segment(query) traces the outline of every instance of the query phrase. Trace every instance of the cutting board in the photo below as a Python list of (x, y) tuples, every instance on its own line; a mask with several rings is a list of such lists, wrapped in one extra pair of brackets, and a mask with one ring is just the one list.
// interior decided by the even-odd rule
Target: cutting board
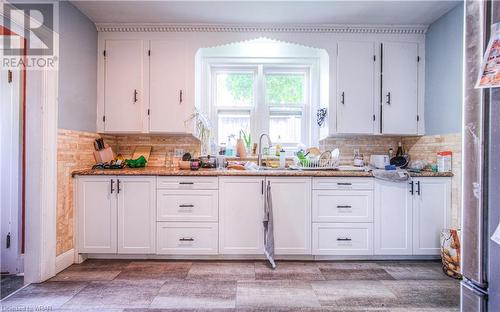
[(149, 159), (152, 147), (150, 146), (140, 146), (136, 147), (133, 154), (132, 159), (136, 159), (140, 157), (140, 156), (144, 156), (144, 157), (148, 162), (149, 160)]

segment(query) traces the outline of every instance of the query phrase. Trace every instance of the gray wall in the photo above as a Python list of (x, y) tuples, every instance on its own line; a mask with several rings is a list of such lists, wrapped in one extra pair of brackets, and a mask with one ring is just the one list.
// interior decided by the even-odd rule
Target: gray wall
[(463, 59), (463, 4), (462, 3), (429, 26), (426, 36), (426, 57), (425, 80), (425, 123), (427, 135), (455, 133), (461, 132), (462, 120), (462, 101), (463, 97), (462, 93)]
[(94, 24), (68, 1), (60, 1), (59, 28), (60, 32), (59, 63), (59, 93), (58, 124), (59, 128), (74, 130), (89, 131), (96, 132), (96, 109), (97, 45), (97, 32)]

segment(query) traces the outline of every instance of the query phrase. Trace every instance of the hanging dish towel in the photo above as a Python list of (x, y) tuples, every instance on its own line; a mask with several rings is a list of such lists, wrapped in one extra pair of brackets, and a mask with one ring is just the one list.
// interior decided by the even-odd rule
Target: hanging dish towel
[(271, 195), (271, 188), (269, 180), (268, 182), (266, 191), (265, 206), (265, 213), (263, 222), (264, 228), (264, 252), (272, 267), (274, 270), (276, 267), (274, 260), (274, 245), (273, 222), (272, 202)]

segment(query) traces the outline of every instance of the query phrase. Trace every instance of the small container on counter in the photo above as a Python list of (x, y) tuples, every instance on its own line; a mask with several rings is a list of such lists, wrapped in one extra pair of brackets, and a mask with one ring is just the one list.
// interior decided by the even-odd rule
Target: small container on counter
[(286, 166), (286, 159), (285, 150), (283, 149), (280, 150), (279, 159), (279, 164), (280, 168), (285, 168)]
[(451, 172), (452, 170), (452, 152), (450, 151), (443, 151), (437, 153), (437, 171), (440, 172)]
[(190, 162), (190, 169), (194, 171), (199, 170), (201, 164), (199, 159), (191, 159)]

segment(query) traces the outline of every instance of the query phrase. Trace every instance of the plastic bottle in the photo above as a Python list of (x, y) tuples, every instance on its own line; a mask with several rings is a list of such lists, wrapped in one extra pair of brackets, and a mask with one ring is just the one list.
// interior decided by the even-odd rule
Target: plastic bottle
[(279, 157), (280, 155), (281, 150), (282, 150), (281, 146), (280, 142), (281, 144), (281, 139), (279, 135), (277, 141), (276, 146), (276, 150), (275, 155)]
[(285, 150), (282, 148), (281, 147), (279, 158), (280, 156), (279, 160), (280, 168), (285, 168), (286, 166), (286, 161)]
[(227, 143), (225, 156), (231, 157), (235, 156), (235, 150), (234, 137), (235, 136), (232, 135), (228, 136), (228, 143)]

